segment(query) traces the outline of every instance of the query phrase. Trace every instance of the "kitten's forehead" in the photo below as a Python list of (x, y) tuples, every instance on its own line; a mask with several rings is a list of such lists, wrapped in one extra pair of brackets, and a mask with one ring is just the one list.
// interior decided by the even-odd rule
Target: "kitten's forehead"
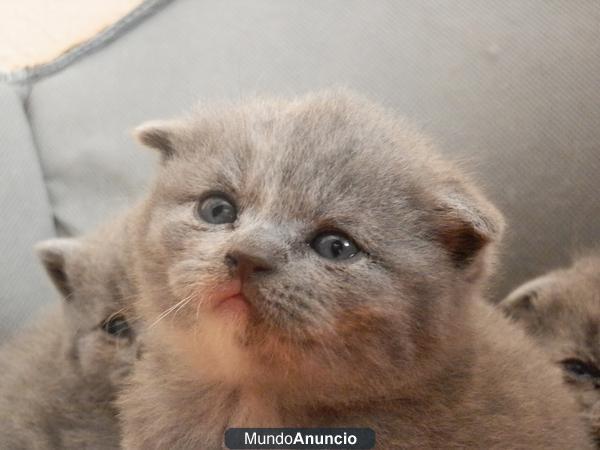
[[(309, 212), (318, 214), (324, 208), (329, 214), (350, 215), (366, 209), (383, 212), (393, 204), (398, 208), (418, 191), (419, 179), (427, 178), (428, 166), (422, 163), (425, 144), (418, 135), (407, 126), (403, 127), (368, 102), (351, 96), (330, 93), (323, 95), (314, 95), (289, 103), (262, 100), (207, 117), (189, 126), (200, 128), (211, 122), (208, 132), (211, 136), (204, 140), (207, 154), (199, 150), (195, 163), (212, 176), (223, 178), (255, 201), (280, 212), (286, 211), (293, 216), (301, 216)], [(202, 132), (196, 131), (189, 136), (199, 136)]]
[[(77, 252), (71, 255), (65, 268), (68, 279), (72, 289), (71, 299), (66, 303), (67, 308), (79, 313), (83, 321), (95, 324), (108, 315), (125, 309), (127, 305), (127, 294), (124, 290), (125, 280), (123, 275), (125, 271), (120, 265), (117, 255), (119, 248), (117, 239), (109, 239), (102, 229), (98, 231), (99, 237), (94, 234), (82, 238)], [(113, 242), (110, 246), (106, 245), (106, 241)]]
[(582, 272), (575, 268), (554, 271), (532, 285), (537, 291), (537, 297), (535, 301), (539, 319), (552, 329), (563, 329), (570, 328), (577, 331), (577, 335), (586, 332), (594, 327), (589, 324), (600, 323), (600, 285), (596, 284), (594, 279), (590, 278), (590, 274)]

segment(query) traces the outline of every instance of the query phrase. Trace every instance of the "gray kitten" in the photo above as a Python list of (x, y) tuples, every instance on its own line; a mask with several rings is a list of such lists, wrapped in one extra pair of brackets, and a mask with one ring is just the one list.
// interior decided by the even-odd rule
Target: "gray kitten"
[(127, 319), (127, 293), (120, 274), (119, 249), (120, 234), (109, 227), (83, 239), (56, 239), (42, 242), (36, 248), (43, 264), (63, 298), (62, 307), (53, 308), (31, 325), (22, 330), (0, 350), (0, 449), (119, 449), (120, 434), (115, 403), (116, 392), (130, 371), (137, 352), (136, 336)]
[(161, 151), (163, 161), (154, 187), (141, 206), (131, 213), (128, 252), (140, 298), (135, 305), (147, 328), (144, 357), (136, 363), (132, 383), (123, 396), (124, 447), (128, 449), (217, 449), (223, 446), (223, 432), (229, 427), (321, 427), (350, 426), (371, 427), (377, 432), (377, 448), (589, 448), (591, 444), (558, 372), (515, 326), (481, 299), (480, 286), (487, 274), (493, 248), (503, 228), (501, 216), (463, 176), (436, 156), (429, 142), (401, 120), (360, 97), (337, 89), (290, 100), (260, 99), (235, 106), (201, 110), (181, 120), (150, 123), (137, 131), (140, 141)]
[(525, 328), (528, 334), (534, 338), (548, 354), (553, 362), (563, 369), (566, 382), (579, 402), (584, 416), (590, 424), (596, 442), (600, 443), (600, 256), (591, 254), (577, 259), (570, 267), (552, 271), (528, 282), (519, 287), (500, 303), (500, 307), (512, 318)]

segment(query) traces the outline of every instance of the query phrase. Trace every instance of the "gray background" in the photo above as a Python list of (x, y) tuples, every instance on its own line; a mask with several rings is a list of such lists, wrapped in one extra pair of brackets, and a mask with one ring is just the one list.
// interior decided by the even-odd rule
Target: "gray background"
[(600, 2), (580, 0), (481, 1), (285, 0), (223, 1), (175, 0), (112, 42), (85, 55), (58, 72), (35, 81), (0, 86), (0, 264), (0, 336), (8, 334), (41, 305), (57, 298), (38, 268), (30, 246), (37, 240), (56, 234), (81, 234), (115, 214), (143, 191), (154, 170), (155, 155), (135, 147), (128, 130), (145, 120), (176, 115), (198, 101), (241, 98), (254, 93), (294, 94), (325, 86), (343, 84), (365, 93), (409, 117), (431, 135), (445, 154), (462, 162), (506, 216), (509, 226), (502, 250), (501, 265), (489, 295), (496, 300), (523, 280), (568, 261), (572, 251), (598, 245), (600, 232)]

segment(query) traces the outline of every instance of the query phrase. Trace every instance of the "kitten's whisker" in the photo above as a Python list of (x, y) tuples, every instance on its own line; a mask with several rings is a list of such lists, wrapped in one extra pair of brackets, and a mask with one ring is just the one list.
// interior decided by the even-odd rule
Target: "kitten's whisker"
[(127, 307), (123, 307), (113, 312), (105, 319), (103, 320), (107, 322), (111, 320), (117, 316), (122, 314), (129, 308)]
[(190, 302), (194, 297), (194, 295), (190, 295), (185, 303), (181, 304), (175, 311), (174, 316), (176, 316), (178, 312)]
[(148, 327), (149, 329), (153, 327), (162, 320), (168, 316), (171, 312), (175, 311), (175, 315), (181, 309), (187, 305), (190, 301), (194, 299), (197, 291), (197, 285), (193, 284), (190, 287), (190, 294), (185, 297), (174, 305), (170, 307), (162, 313), (159, 316), (152, 324)]
[(149, 329), (153, 327), (162, 320), (166, 317), (173, 311), (177, 308), (191, 300), (191, 297), (185, 297), (185, 298), (170, 307), (158, 316), (158, 317), (153, 323), (149, 325)]

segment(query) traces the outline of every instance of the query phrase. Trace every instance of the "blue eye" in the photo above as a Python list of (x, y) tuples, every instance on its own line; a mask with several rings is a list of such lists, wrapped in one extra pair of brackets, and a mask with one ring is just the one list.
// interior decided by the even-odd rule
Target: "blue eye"
[(204, 199), (198, 204), (198, 214), (201, 219), (212, 224), (220, 224), (233, 223), (237, 217), (237, 212), (234, 205), (222, 195), (215, 195)]
[(333, 260), (346, 260), (355, 256), (360, 252), (356, 245), (352, 240), (340, 233), (332, 232), (325, 232), (316, 236), (311, 243), (311, 247), (322, 257)]

